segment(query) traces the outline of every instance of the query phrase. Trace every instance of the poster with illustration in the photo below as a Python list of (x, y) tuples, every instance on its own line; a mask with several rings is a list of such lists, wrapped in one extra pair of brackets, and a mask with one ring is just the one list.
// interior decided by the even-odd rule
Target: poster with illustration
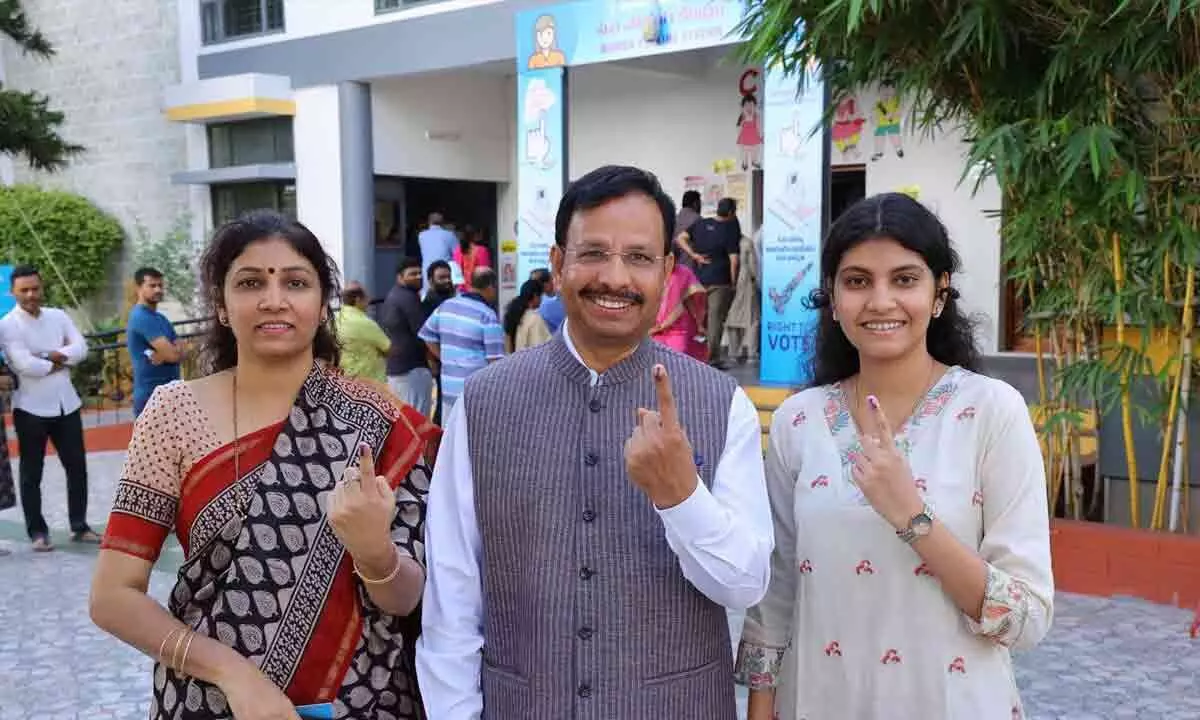
[(860, 146), (866, 118), (862, 115), (858, 96), (850, 95), (837, 102), (830, 134), (833, 147), (832, 165), (860, 163), (864, 156)]
[(872, 162), (882, 158), (889, 149), (894, 152), (897, 158), (904, 158), (902, 130), (901, 101), (893, 84), (885, 83), (879, 87), (878, 96), (874, 104), (875, 125), (874, 134), (874, 151), (871, 157)]
[(736, 139), (740, 157), (740, 167), (742, 171), (762, 169), (762, 153), (763, 135), (761, 129), (761, 115), (756, 92), (746, 92), (741, 95), (740, 110), (737, 121), (738, 132)]
[(760, 381), (765, 384), (798, 387), (809, 380), (817, 314), (802, 302), (818, 283), (825, 166), (824, 92), (817, 67), (810, 67), (804, 93), (798, 94), (798, 79), (774, 68), (767, 71), (764, 86), (764, 126), (762, 254), (762, 304)]
[(525, 277), (534, 269), (548, 266), (550, 248), (554, 241), (554, 216), (564, 188), (563, 181), (563, 68), (551, 68), (521, 72), (517, 79), (518, 91), (517, 116), (518, 138), (518, 219), (517, 236), (520, 240), (516, 271), (517, 277)]

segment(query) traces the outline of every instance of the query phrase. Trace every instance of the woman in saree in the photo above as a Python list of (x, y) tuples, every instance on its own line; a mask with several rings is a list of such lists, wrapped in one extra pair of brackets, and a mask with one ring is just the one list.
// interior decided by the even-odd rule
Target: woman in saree
[(709, 349), (701, 329), (706, 327), (707, 297), (705, 289), (692, 270), (676, 260), (668, 281), (653, 328), (650, 333), (653, 339), (677, 351), (688, 355), (702, 362), (708, 362)]
[[(274, 212), (254, 212), (218, 229), (203, 259), (203, 276), (215, 319), (204, 347), (212, 374), (192, 381), (171, 383), (156, 389), (136, 425), (93, 580), (90, 615), (99, 627), (154, 658), (152, 720), (297, 720), (297, 707), (329, 704), (335, 718), (424, 718), (413, 669), (417, 606), (424, 584), (423, 522), (429, 472), (424, 460), (438, 432), (425, 417), (369, 382), (341, 375), (329, 301), (338, 294), (336, 269), (310, 230)], [(165, 609), (146, 593), (151, 569), (172, 528), (185, 556)]]
[(482, 268), (491, 268), (492, 264), (490, 253), (483, 241), (482, 233), (471, 225), (467, 225), (457, 232), (459, 244), (452, 252), (452, 258), (462, 271), (462, 281), (458, 288), (461, 292), (468, 292), (472, 290), (470, 284), (476, 270)]

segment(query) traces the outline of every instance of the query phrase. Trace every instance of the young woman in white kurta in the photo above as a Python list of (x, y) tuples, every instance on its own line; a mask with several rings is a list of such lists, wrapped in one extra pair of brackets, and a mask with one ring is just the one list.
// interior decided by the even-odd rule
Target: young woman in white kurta
[[(788, 399), (773, 415), (766, 465), (776, 544), (768, 595), (747, 614), (738, 660), (739, 680), (751, 688), (751, 719), (810, 720), (1011, 720), (1024, 717), (1012, 674), (1009, 649), (1036, 645), (1050, 626), (1053, 599), (1045, 479), (1039, 445), (1022, 396), (1007, 384), (970, 371), (978, 358), (949, 280), (958, 263), (939, 220), (907, 196), (889, 194), (864, 200), (837, 221), (823, 250), (822, 267), (831, 269), (814, 301), (823, 308), (814, 369), (819, 384)], [(900, 532), (923, 527), (914, 517), (927, 511), (933, 520), (928, 532), (907, 542)]]

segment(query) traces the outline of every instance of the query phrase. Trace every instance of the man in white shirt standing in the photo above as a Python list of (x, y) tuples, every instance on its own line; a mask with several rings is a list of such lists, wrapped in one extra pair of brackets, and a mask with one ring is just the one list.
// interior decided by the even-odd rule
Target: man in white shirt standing
[(605, 167), (583, 176), (568, 188), (558, 209), (551, 263), (568, 318), (552, 340), (473, 373), (449, 416), (430, 487), (426, 532), (428, 576), (423, 603), (423, 631), (417, 645), (417, 674), (429, 717), (439, 720), (602, 718), (606, 720), (736, 720), (733, 655), (725, 608), (745, 609), (765, 595), (773, 546), (759, 427), (755, 407), (731, 377), (648, 339), (673, 260), (674, 206), (653, 175), (633, 167)]
[(41, 486), (47, 438), (53, 441), (67, 478), (68, 512), (73, 542), (98, 543), (101, 538), (87, 525), (87, 468), (80, 409), (82, 403), (71, 381), (69, 368), (84, 360), (87, 354), (86, 341), (69, 316), (61, 309), (42, 307), (43, 291), (42, 280), (37, 269), (31, 266), (17, 266), (12, 273), (12, 292), (18, 305), (0, 320), (0, 342), (10, 366), (18, 378), (18, 387), (13, 398), (13, 420), (19, 444), (20, 497), (27, 530), (35, 551), (44, 552), (54, 549), (41, 506)]

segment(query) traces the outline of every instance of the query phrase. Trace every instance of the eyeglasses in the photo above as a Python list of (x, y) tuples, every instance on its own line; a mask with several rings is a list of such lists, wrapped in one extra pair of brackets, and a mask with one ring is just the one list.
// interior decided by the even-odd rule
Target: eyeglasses
[(666, 256), (661, 255), (653, 255), (640, 251), (632, 251), (626, 252), (591, 249), (580, 250), (576, 249), (568, 249), (564, 251), (573, 256), (580, 265), (595, 267), (607, 264), (614, 257), (619, 257), (628, 268), (645, 270), (653, 267)]

